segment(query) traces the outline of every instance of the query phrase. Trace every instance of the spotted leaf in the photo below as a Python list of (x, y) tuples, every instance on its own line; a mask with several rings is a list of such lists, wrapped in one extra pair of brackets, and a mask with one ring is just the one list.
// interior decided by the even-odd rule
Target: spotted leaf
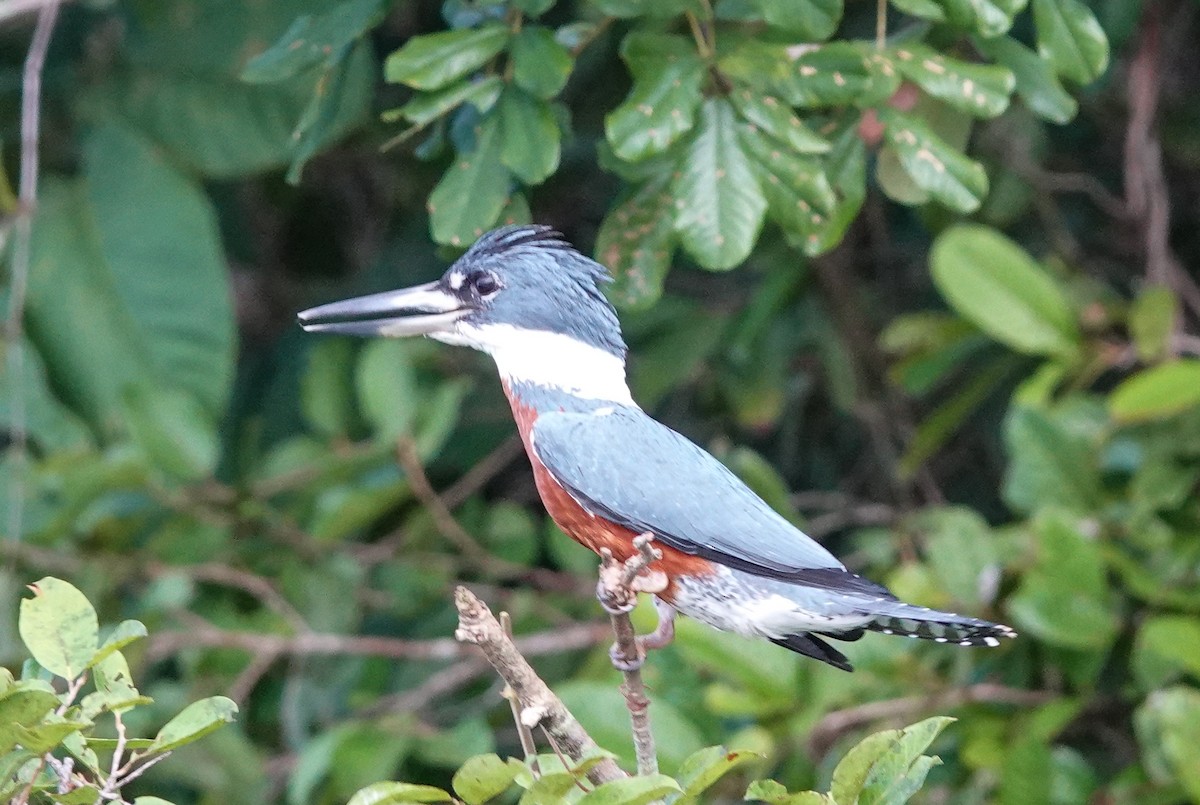
[(685, 248), (704, 267), (716, 270), (732, 269), (749, 255), (762, 224), (767, 204), (750, 163), (740, 144), (734, 110), (727, 100), (714, 98), (706, 101), (701, 110), (699, 127), (687, 150), (673, 189), (676, 208), (675, 227)]
[(901, 74), (919, 86), (928, 94), (977, 117), (988, 118), (997, 116), (1006, 110), (1016, 82), (1013, 73), (1006, 67), (993, 65), (975, 64), (943, 56), (927, 46), (920, 44), (908, 44), (894, 50), (894, 63)]
[(740, 133), (742, 147), (750, 159), (761, 184), (771, 218), (790, 236), (803, 242), (816, 233), (826, 224), (837, 203), (837, 198), (819, 163), (780, 146), (750, 126), (742, 126)]
[(978, 208), (988, 189), (988, 179), (983, 167), (949, 145), (939, 137), (921, 120), (892, 109), (882, 108), (877, 111), (884, 126), (886, 141), (895, 151), (902, 165), (918, 186), (926, 190), (936, 199), (951, 208), (963, 212), (970, 212)]
[(823, 159), (825, 173), (837, 195), (837, 203), (824, 226), (806, 235), (800, 242), (789, 236), (807, 254), (812, 256), (824, 253), (837, 246), (848, 228), (857, 216), (866, 196), (866, 146), (858, 135), (856, 116), (848, 116), (830, 136), (831, 150)]
[(848, 42), (834, 42), (804, 53), (794, 62), (791, 80), (778, 86), (791, 105), (817, 108), (848, 105), (867, 106), (884, 101), (893, 94), (899, 85), (899, 76), (890, 61), (879, 54), (869, 52), (862, 43)]
[(741, 88), (731, 93), (729, 97), (742, 118), (747, 122), (799, 153), (822, 153), (829, 150), (829, 144), (805, 126), (789, 107), (771, 95), (763, 95), (747, 88)]
[(1079, 0), (1033, 0), (1033, 10), (1039, 53), (1053, 64), (1058, 74), (1081, 84), (1089, 83), (1099, 77), (1107, 67), (1109, 58), (1109, 44), (1103, 30), (1091, 10)]
[(975, 37), (972, 42), (980, 52), (1012, 71), (1015, 78), (1015, 91), (1029, 109), (1039, 116), (1056, 123), (1062, 124), (1071, 120), (1076, 113), (1077, 103), (1059, 81), (1051, 64), (1031, 50), (1009, 36), (990, 38)]
[(665, 173), (643, 184), (611, 210), (602, 223), (596, 242), (596, 259), (611, 270), (615, 280), (607, 293), (616, 305), (628, 308), (648, 306), (659, 298), (674, 248), (675, 238), (673, 227), (673, 201), (669, 190), (670, 173)]
[(701, 93), (704, 77), (704, 65), (698, 57), (691, 41), (679, 36), (642, 33), (633, 33), (626, 37), (622, 45), (622, 56), (634, 77), (634, 86), (626, 100), (605, 117), (605, 128), (607, 137), (617, 155), (623, 160), (635, 162), (663, 151), (695, 125), (696, 110), (702, 98)]
[(461, 247), (473, 241), (494, 225), (509, 197), (510, 175), (500, 158), (502, 144), (499, 122), (495, 116), (490, 116), (477, 128), (475, 147), (472, 152), (459, 155), (430, 195), (428, 202), (433, 237), (439, 243)]

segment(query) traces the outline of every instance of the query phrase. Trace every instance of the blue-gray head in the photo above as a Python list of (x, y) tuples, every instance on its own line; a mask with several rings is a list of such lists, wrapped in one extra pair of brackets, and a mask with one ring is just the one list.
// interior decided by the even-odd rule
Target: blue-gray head
[[(622, 400), (629, 396), (624, 384), (625, 347), (616, 313), (600, 288), (610, 278), (604, 267), (578, 252), (551, 228), (543, 226), (508, 226), (486, 233), (436, 281), (416, 287), (366, 296), (309, 309), (299, 314), (299, 321), (306, 331), (393, 337), (424, 335), (443, 342), (475, 348), (492, 355), (506, 379), (550, 385), (606, 399)], [(601, 394), (598, 383), (609, 389)]]

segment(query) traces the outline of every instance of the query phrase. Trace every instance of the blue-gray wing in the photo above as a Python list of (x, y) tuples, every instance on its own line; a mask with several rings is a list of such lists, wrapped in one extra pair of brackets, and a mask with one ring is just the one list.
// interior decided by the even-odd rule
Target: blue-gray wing
[(842, 585), (851, 577), (835, 557), (779, 515), (720, 462), (698, 446), (635, 408), (615, 407), (599, 413), (549, 413), (538, 416), (532, 431), (533, 450), (555, 479), (586, 509), (639, 533), (652, 532), (658, 540), (675, 549), (757, 575), (826, 586), (812, 569), (837, 569), (830, 576)]

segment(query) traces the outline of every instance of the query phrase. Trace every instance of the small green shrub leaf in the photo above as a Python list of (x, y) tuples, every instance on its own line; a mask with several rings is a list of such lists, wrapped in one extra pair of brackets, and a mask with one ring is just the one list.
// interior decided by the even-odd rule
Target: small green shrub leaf
[(607, 291), (614, 304), (626, 308), (647, 307), (660, 298), (675, 244), (673, 221), (674, 209), (669, 187), (670, 175), (665, 172), (639, 186), (613, 208), (605, 218), (596, 239), (595, 258), (612, 272), (614, 281)]
[(357, 791), (346, 805), (409, 805), (413, 803), (453, 802), (453, 797), (443, 790), (431, 786), (397, 782), (378, 782)]
[(547, 99), (554, 97), (563, 89), (570, 75), (574, 60), (570, 51), (556, 40), (553, 32), (542, 26), (526, 26), (513, 39), (510, 49), (510, 56), (513, 66), (513, 80), (517, 86), (540, 98)]
[(971, 63), (941, 55), (933, 49), (923, 44), (907, 44), (896, 49), (894, 63), (902, 74), (930, 95), (974, 116), (984, 118), (996, 117), (1007, 109), (1010, 96), (1015, 86), (1015, 77), (1008, 67)]
[(931, 270), (935, 285), (952, 308), (995, 339), (1020, 352), (1038, 355), (1071, 357), (1078, 351), (1080, 337), (1073, 313), (1060, 286), (1016, 244), (991, 228), (975, 225), (958, 225), (945, 230), (935, 241), (931, 254)]
[(1200, 406), (1200, 360), (1184, 359), (1149, 368), (1137, 373), (1123, 381), (1111, 394), (1109, 400), (1109, 409), (1115, 419), (1121, 422), (1133, 422), (1163, 419)]
[(697, 56), (692, 41), (679, 36), (635, 32), (626, 37), (622, 44), (621, 54), (634, 78), (634, 86), (626, 100), (605, 117), (606, 136), (617, 156), (626, 161), (636, 162), (664, 151), (694, 126), (705, 74), (703, 62)]
[(769, 805), (835, 805), (835, 801), (829, 795), (811, 791), (789, 793), (783, 785), (773, 780), (759, 780), (751, 783), (746, 792), (744, 799), (763, 802)]
[(821, 41), (832, 35), (841, 19), (843, 9), (842, 0), (754, 0), (765, 21), (770, 25), (798, 35), (806, 41)]
[(64, 679), (73, 680), (87, 668), (98, 647), (98, 622), (96, 612), (83, 593), (69, 583), (53, 577), (46, 577), (29, 586), (35, 596), (21, 601), (19, 620), (19, 632), (29, 651), (42, 667)]
[(333, 54), (341, 51), (360, 37), (382, 17), (383, 0), (346, 0), (320, 15), (300, 15), (273, 45), (248, 62), (241, 72), (241, 80), (252, 83), (268, 83), (290, 78), (315, 65), (327, 62)]
[(496, 108), (501, 134), (500, 160), (514, 175), (527, 184), (537, 184), (545, 180), (559, 167), (561, 133), (553, 112), (549, 104), (518, 88), (509, 88), (503, 92)]
[(1078, 104), (1060, 83), (1052, 65), (1033, 51), (1011, 37), (1001, 36), (993, 38), (975, 37), (972, 42), (983, 54), (1012, 71), (1015, 81), (1015, 91), (1029, 109), (1041, 117), (1058, 124), (1069, 122), (1076, 114)]
[(1128, 316), (1128, 327), (1135, 347), (1140, 358), (1145, 361), (1156, 361), (1167, 353), (1170, 341), (1175, 325), (1179, 301), (1176, 296), (1169, 288), (1162, 286), (1151, 286), (1143, 290), (1131, 305)]
[(807, 128), (791, 109), (773, 96), (760, 94), (747, 88), (732, 92), (729, 96), (739, 114), (747, 123), (771, 136), (780, 143), (799, 153), (815, 154), (829, 152), (830, 144)]
[(735, 767), (748, 761), (762, 757), (756, 753), (744, 751), (731, 751), (723, 746), (712, 746), (698, 751), (689, 756), (681, 765), (676, 775), (683, 792), (667, 801), (673, 805), (681, 805), (696, 802), (698, 797)]
[(59, 705), (58, 697), (50, 691), (34, 688), (13, 686), (0, 695), (0, 754), (6, 753), (23, 740), (20, 728), (29, 728), (38, 724)]
[(479, 805), (507, 790), (514, 780), (518, 769), (495, 754), (486, 754), (472, 757), (465, 762), (454, 775), (452, 785), (457, 795), (469, 805)]
[(459, 155), (430, 195), (427, 206), (430, 213), (432, 234), (437, 242), (454, 246), (464, 246), (472, 242), (493, 226), (508, 200), (511, 186), (510, 174), (501, 161), (502, 136), (497, 117), (489, 116), (477, 128), (475, 148), (472, 152)]
[(643, 805), (659, 799), (671, 793), (681, 793), (680, 785), (674, 779), (661, 774), (653, 774), (614, 780), (601, 784), (578, 800), (578, 805)]
[(226, 724), (232, 722), (239, 709), (232, 700), (222, 696), (213, 696), (191, 703), (165, 725), (158, 733), (149, 749), (153, 753), (165, 752), (193, 742)]
[(1109, 57), (1109, 44), (1102, 28), (1091, 10), (1081, 0), (1032, 0), (1033, 11), (1039, 53), (1051, 62), (1059, 74), (1079, 84), (1086, 84), (1098, 78), (1107, 68)]
[(888, 108), (880, 108), (878, 112), (879, 118), (885, 126), (886, 141), (895, 151), (901, 163), (916, 184), (951, 209), (966, 213), (977, 209), (988, 192), (988, 177), (982, 166), (945, 142), (922, 119)]
[(1200, 800), (1200, 692), (1192, 688), (1177, 686), (1152, 693), (1135, 715), (1134, 722), (1137, 736), (1150, 776), (1161, 784), (1174, 782), (1181, 786), (1191, 800)]
[(387, 82), (402, 83), (414, 88), (427, 91), (440, 89), (484, 65), (504, 48), (509, 38), (509, 30), (501, 24), (489, 24), (476, 29), (454, 30), (413, 37), (403, 47), (389, 55), (385, 63), (384, 74)]
[(889, 730), (869, 736), (849, 751), (834, 770), (831, 786), (831, 796), (837, 803), (856, 803), (880, 805), (899, 805), (907, 800), (921, 785), (930, 767), (938, 761), (922, 754), (942, 730), (955, 719), (944, 717), (934, 717), (900, 730)]
[(424, 125), (432, 122), (464, 103), (471, 103), (481, 113), (488, 111), (499, 97), (505, 82), (497, 76), (486, 76), (476, 80), (465, 79), (437, 91), (426, 93), (419, 93), (403, 106), (384, 113), (383, 120), (390, 121), (402, 117), (417, 125)]

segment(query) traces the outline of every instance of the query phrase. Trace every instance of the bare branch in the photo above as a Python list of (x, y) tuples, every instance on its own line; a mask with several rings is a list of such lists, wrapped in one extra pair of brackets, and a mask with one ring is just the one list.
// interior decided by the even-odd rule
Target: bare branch
[(607, 549), (603, 551), (597, 594), (601, 604), (609, 614), (616, 640), (610, 654), (614, 666), (625, 675), (621, 690), (630, 714), (638, 771), (641, 776), (658, 773), (655, 743), (648, 712), (650, 702), (640, 673), (644, 657), (629, 615), (636, 605), (638, 591), (657, 592), (665, 587), (666, 580), (661, 571), (650, 570), (650, 564), (663, 555), (652, 546), (653, 534), (645, 533), (633, 540), (637, 552), (623, 563), (618, 562)]
[[(525, 758), (530, 759), (536, 756), (536, 750), (531, 729), (521, 720), (521, 702), (511, 686), (506, 684), (501, 695), (509, 701), (517, 731)], [(504, 633), (510, 640), (513, 636), (511, 622), (511, 618), (507, 612), (501, 612), (499, 620)]]
[[(561, 701), (538, 675), (522, 654), (519, 641), (513, 641), (506, 636), (500, 624), (485, 604), (465, 587), (458, 587), (455, 592), (455, 603), (459, 616), (459, 626), (455, 634), (457, 641), (477, 645), (489, 662), (521, 703), (520, 721), (528, 727), (542, 726), (553, 744), (575, 761), (599, 748)], [(588, 772), (588, 778), (595, 784), (626, 777), (625, 773), (610, 759), (605, 759)]]

